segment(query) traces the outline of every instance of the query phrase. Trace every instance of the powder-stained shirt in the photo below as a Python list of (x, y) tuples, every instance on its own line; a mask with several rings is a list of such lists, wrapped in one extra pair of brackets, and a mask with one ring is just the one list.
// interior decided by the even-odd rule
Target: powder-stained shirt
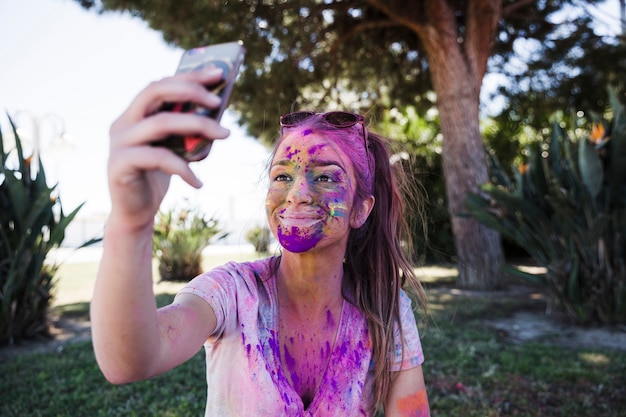
[[(207, 371), (207, 397), (206, 416), (238, 417), (243, 416), (299, 417), (326, 416), (369, 416), (374, 414), (372, 407), (373, 371), (371, 343), (365, 317), (353, 304), (344, 300), (339, 325), (330, 359), (315, 396), (306, 409), (301, 398), (289, 382), (281, 362), (278, 332), (278, 302), (275, 277), (272, 271), (272, 258), (246, 263), (230, 263), (195, 278), (180, 291), (196, 294), (207, 301), (217, 315), (217, 328), (205, 344)], [(390, 353), (392, 372), (415, 367), (423, 362), (423, 354), (410, 299), (402, 291), (401, 298), (401, 319), (404, 338), (400, 338), (399, 327), (396, 322), (395, 351)]]

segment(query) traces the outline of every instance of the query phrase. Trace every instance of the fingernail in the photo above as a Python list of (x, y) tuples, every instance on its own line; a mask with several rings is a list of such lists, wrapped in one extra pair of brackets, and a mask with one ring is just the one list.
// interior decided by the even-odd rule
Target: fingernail
[(210, 66), (205, 68), (205, 71), (207, 75), (217, 75), (223, 73), (223, 71), (221, 68), (213, 66)]
[(220, 97), (214, 94), (210, 93), (207, 97), (208, 102), (209, 101), (208, 105), (209, 104), (214, 107), (216, 107), (220, 105), (222, 100), (221, 99)]

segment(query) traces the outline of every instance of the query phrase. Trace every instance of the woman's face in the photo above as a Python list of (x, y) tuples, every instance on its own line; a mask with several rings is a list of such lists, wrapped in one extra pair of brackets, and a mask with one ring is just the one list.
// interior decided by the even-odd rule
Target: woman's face
[(350, 227), (360, 227), (359, 216), (353, 213), (353, 202), (355, 191), (355, 178), (351, 161), (337, 144), (319, 134), (312, 133), (308, 130), (287, 132), (277, 149), (270, 168), (270, 183), (266, 201), (266, 210), (270, 227), (283, 248), (288, 251), (298, 253), (334, 245), (340, 250), (345, 251)]

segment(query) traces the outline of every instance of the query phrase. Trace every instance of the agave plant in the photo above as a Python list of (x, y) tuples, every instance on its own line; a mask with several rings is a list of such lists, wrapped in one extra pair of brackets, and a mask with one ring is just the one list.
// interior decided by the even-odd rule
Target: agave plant
[(0, 344), (11, 344), (18, 340), (48, 333), (48, 308), (53, 295), (57, 265), (48, 265), (44, 263), (47, 255), (50, 250), (61, 245), (65, 236), (65, 230), (83, 205), (79, 206), (66, 216), (63, 210), (59, 198), (54, 196), (55, 187), (47, 186), (44, 168), (40, 160), (36, 161), (37, 169), (34, 177), (31, 169), (33, 162), (30, 157), (25, 157), (19, 135), (13, 121), (9, 118), (15, 140), (15, 167), (10, 167), (10, 152), (4, 149), (4, 138), (0, 129)]
[(204, 216), (198, 209), (175, 210), (159, 211), (155, 222), (153, 238), (153, 253), (160, 263), (158, 268), (161, 280), (172, 281), (187, 281), (202, 272), (202, 252), (208, 246), (211, 239), (220, 232), (217, 220)]
[(508, 272), (545, 286), (548, 290), (552, 304), (576, 322), (584, 324), (597, 323), (605, 324), (626, 323), (626, 111), (611, 90), (612, 120), (597, 119), (590, 130), (577, 140), (572, 140), (558, 124), (554, 123), (550, 141), (547, 145), (536, 143), (530, 147), (528, 162), (522, 169), (514, 168), (514, 180), (506, 175), (493, 155), (489, 155), (492, 181), (479, 187), (481, 192), (470, 194), (466, 202), (469, 213), (481, 222), (513, 240), (527, 251), (546, 272), (539, 274), (529, 274), (509, 265)]

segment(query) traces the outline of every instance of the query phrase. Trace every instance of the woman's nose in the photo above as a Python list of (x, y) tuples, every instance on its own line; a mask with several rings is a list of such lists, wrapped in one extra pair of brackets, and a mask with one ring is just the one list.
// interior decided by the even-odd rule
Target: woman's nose
[(311, 203), (312, 201), (311, 191), (307, 179), (299, 178), (294, 181), (292, 186), (287, 197), (287, 201), (297, 204), (302, 203)]

